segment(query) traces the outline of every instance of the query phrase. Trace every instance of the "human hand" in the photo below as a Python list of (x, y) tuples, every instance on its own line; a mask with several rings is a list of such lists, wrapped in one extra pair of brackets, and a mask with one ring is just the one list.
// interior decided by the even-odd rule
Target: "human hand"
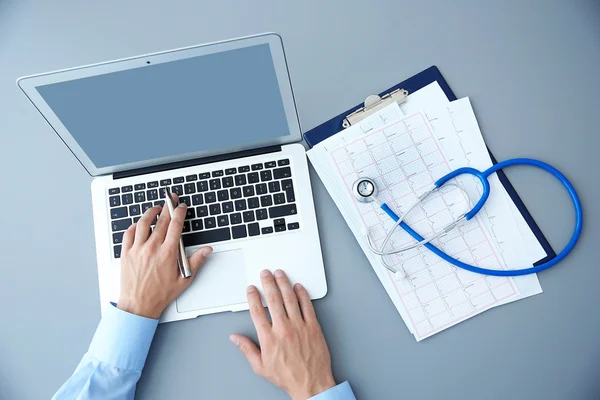
[[(182, 278), (178, 267), (179, 241), (182, 231), (187, 207), (185, 203), (181, 203), (175, 209), (172, 220), (166, 207), (158, 206), (148, 209), (137, 223), (130, 226), (123, 236), (121, 264), (121, 279), (120, 296), (117, 307), (130, 313), (154, 319), (158, 319), (165, 308), (177, 298), (191, 283), (200, 266), (212, 251), (211, 247), (199, 248), (189, 259), (189, 263), (192, 274), (192, 278)], [(153, 231), (151, 231), (151, 223), (160, 212), (160, 216)], [(177, 204), (178, 195), (173, 195), (174, 204)]]
[(273, 276), (269, 270), (263, 270), (260, 276), (272, 322), (269, 322), (257, 288), (253, 286), (248, 286), (247, 295), (251, 316), (257, 331), (260, 349), (247, 337), (240, 335), (231, 335), (230, 339), (246, 357), (255, 373), (265, 378), (288, 393), (293, 400), (305, 400), (336, 385), (332, 374), (330, 354), (307, 291), (302, 285), (296, 284), (293, 289), (284, 271), (276, 270)]

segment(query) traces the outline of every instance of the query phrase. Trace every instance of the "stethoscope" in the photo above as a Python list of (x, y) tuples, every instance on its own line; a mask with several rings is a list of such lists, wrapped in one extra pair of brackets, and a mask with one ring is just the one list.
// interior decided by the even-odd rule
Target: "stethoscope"
[[(371, 251), (381, 257), (383, 266), (395, 274), (405, 275), (404, 271), (387, 264), (385, 256), (396, 254), (422, 246), (430, 250), (444, 260), (460, 268), (480, 274), (498, 276), (518, 276), (536, 273), (547, 269), (555, 265), (565, 258), (574, 248), (581, 234), (583, 217), (580, 200), (573, 186), (561, 172), (548, 164), (537, 160), (525, 158), (517, 158), (501, 162), (483, 171), (468, 167), (460, 168), (449, 173), (436, 181), (433, 188), (420, 195), (415, 203), (399, 217), (387, 204), (377, 199), (377, 186), (371, 178), (360, 178), (353, 184), (352, 191), (356, 199), (363, 203), (376, 202), (383, 211), (395, 221), (395, 225), (390, 229), (382, 243), (381, 248), (377, 249), (372, 242), (368, 230), (365, 234), (368, 245)], [(431, 241), (448, 233), (464, 222), (473, 218), (481, 209), (489, 197), (490, 191), (490, 186), (487, 178), (492, 174), (506, 167), (514, 165), (529, 165), (538, 167), (550, 173), (564, 185), (570, 196), (575, 209), (576, 217), (575, 228), (570, 240), (563, 250), (550, 260), (534, 267), (509, 270), (497, 270), (482, 268), (465, 263), (447, 254), (433, 245)], [(462, 174), (470, 174), (478, 178), (483, 187), (483, 192), (479, 200), (474, 207), (449, 224), (445, 226), (428, 238), (424, 238), (404, 222), (405, 217), (416, 207), (423, 203), (429, 196), (441, 190), (444, 186), (459, 186), (448, 181)], [(399, 225), (418, 242), (405, 247), (388, 251), (384, 251), (393, 233)]]

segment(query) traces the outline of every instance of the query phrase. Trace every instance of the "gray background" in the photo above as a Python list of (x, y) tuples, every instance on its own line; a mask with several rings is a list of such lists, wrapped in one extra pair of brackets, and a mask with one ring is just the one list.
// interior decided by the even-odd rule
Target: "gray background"
[[(315, 305), (332, 353), (336, 379), (350, 381), (359, 399), (500, 398), (589, 399), (600, 397), (600, 317), (597, 294), (600, 270), (596, 264), (599, 238), (598, 183), (598, 111), (600, 107), (600, 4), (596, 1), (398, 1), (326, 2), (317, 0), (289, 1), (107, 1), (101, 2), (0, 0), (0, 158), (2, 209), (0, 213), (0, 289), (2, 316), (0, 331), (0, 397), (8, 399), (48, 399), (71, 373), (88, 346), (100, 316), (88, 175), (14, 85), (18, 76), (267, 31), (278, 31), (284, 39), (301, 122), (306, 131), (351, 106), (372, 92), (378, 92), (436, 63), (458, 96), (470, 95), (487, 142), (499, 159), (525, 155), (547, 160), (567, 174), (579, 190), (586, 214), (583, 236), (574, 253), (558, 267), (539, 275), (545, 294), (494, 309), (420, 343), (414, 342), (316, 175), (312, 173), (313, 187), (330, 293)], [(138, 391), (138, 399), (217, 399), (240, 398), (284, 399), (283, 393), (255, 375), (227, 338), (232, 332), (252, 333), (252, 326), (247, 312), (215, 315), (159, 326)], [(566, 243), (574, 222), (566, 194), (539, 171), (509, 170), (509, 176), (556, 249)]]

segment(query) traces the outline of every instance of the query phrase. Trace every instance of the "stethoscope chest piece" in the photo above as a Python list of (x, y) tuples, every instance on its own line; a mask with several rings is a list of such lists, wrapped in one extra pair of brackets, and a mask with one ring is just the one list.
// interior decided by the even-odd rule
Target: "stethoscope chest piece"
[(366, 178), (360, 178), (353, 184), (352, 191), (356, 199), (360, 202), (364, 203), (368, 203), (374, 201), (377, 194), (377, 188), (375, 183), (372, 179)]

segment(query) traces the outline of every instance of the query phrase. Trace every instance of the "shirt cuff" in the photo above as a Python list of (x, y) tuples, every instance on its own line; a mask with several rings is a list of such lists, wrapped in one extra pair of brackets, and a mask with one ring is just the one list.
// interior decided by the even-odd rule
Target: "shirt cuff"
[(118, 308), (113, 304), (107, 307), (99, 324), (87, 353), (100, 361), (120, 369), (141, 372), (143, 368), (158, 324), (158, 320), (148, 318), (128, 313)]
[(328, 390), (310, 398), (309, 400), (356, 400), (352, 390), (348, 382), (346, 381)]

